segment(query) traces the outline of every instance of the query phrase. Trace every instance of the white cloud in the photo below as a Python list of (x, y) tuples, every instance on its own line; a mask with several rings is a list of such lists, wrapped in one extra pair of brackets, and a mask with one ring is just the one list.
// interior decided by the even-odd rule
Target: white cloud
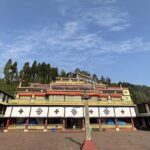
[(106, 27), (111, 30), (116, 31), (121, 31), (125, 29), (130, 26), (128, 22), (128, 20), (129, 16), (127, 12), (122, 12), (119, 10), (115, 8), (103, 7), (98, 8), (91, 9), (91, 11), (87, 12), (82, 14), (82, 16), (86, 22), (94, 23), (99, 26), (102, 27)]
[(33, 31), (23, 35), (17, 37), (15, 42), (13, 44), (9, 43), (0, 42), (0, 55), (1, 61), (5, 63), (9, 58), (12, 58), (22, 63), (22, 64), (26, 61), (34, 61), (32, 60), (45, 61), (49, 62), (53, 65), (70, 70), (74, 67), (75, 68), (78, 66), (82, 67), (87, 65), (87, 62), (91, 62), (88, 65), (89, 68), (99, 68), (99, 65), (113, 63), (113, 56), (119, 54), (134, 53), (146, 51), (150, 51), (150, 41), (145, 41), (141, 38), (136, 38), (122, 41), (118, 42), (108, 41), (103, 38), (99, 33), (91, 33), (87, 30), (82, 27), (82, 23), (73, 21), (74, 22), (66, 22), (63, 27), (57, 25), (53, 28), (49, 27), (45, 27), (39, 30)]
[[(126, 12), (124, 12), (117, 8), (111, 6), (111, 4), (116, 2), (116, 0), (95, 0), (94, 2), (90, 0), (83, 0), (82, 3), (87, 1), (90, 3), (85, 3), (89, 6), (80, 5), (79, 1), (74, 1), (58, 0), (60, 5), (60, 12), (63, 17), (63, 21), (59, 24), (56, 22), (51, 23), (51, 25), (47, 25), (36, 30), (28, 31), (25, 32), (20, 35), (14, 37), (13, 43), (7, 42), (0, 40), (0, 58), (3, 63), (2, 66), (10, 57), (22, 64), (26, 61), (34, 61), (32, 60), (45, 61), (52, 63), (51, 64), (62, 68), (66, 68), (69, 70), (73, 68), (86, 66), (90, 68), (99, 68), (99, 65), (104, 64), (114, 63), (114, 55), (121, 54), (142, 52), (145, 51), (150, 51), (150, 41), (145, 41), (139, 37), (124, 40), (116, 42), (112, 40), (110, 41), (104, 39), (102, 35), (103, 33), (102, 28), (106, 28), (109, 32), (114, 31), (123, 31), (130, 26), (129, 19), (129, 14)], [(106, 5), (109, 4), (109, 7)], [(69, 3), (73, 3), (72, 5)]]
[(118, 8), (110, 4), (112, 4), (116, 3), (116, 0), (95, 0), (93, 1), (89, 0), (75, 1), (71, 1), (61, 0), (61, 4), (59, 0), (59, 8), (58, 10), (60, 13), (64, 18), (64, 19), (67, 18), (67, 17), (72, 19), (73, 20), (80, 20), (83, 24), (88, 26), (89, 24), (96, 25), (100, 27), (106, 27), (106, 29), (113, 31), (122, 31), (129, 27), (130, 26), (129, 19), (129, 14), (126, 12), (122, 11)]
[(132, 25), (129, 24), (126, 24), (122, 25), (121, 26), (119, 25), (114, 26), (109, 30), (114, 31), (122, 31), (126, 29), (128, 27)]

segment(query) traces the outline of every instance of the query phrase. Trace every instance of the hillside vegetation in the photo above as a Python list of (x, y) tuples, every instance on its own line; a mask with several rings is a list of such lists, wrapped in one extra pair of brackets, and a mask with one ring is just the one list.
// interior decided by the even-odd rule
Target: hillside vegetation
[[(24, 66), (23, 67), (19, 72), (17, 66), (17, 62), (16, 62), (13, 63), (11, 59), (9, 59), (4, 68), (4, 78), (0, 79), (0, 89), (4, 90), (7, 92), (8, 92), (13, 95), (15, 94), (17, 87), (19, 84), (20, 80), (23, 81), (23, 85), (28, 85), (28, 83), (49, 83), (53, 81), (55, 81), (56, 77), (59, 76), (65, 77), (68, 75), (67, 74), (63, 68), (60, 72), (57, 67), (53, 67), (49, 64), (44, 63), (46, 62), (41, 63), (37, 63), (35, 60), (31, 66), (29, 63), (30, 62), (25, 62)], [(92, 77), (93, 79), (94, 80), (99, 83), (104, 83), (111, 86), (120, 86), (129, 88), (132, 100), (136, 103), (145, 102), (150, 100), (150, 87), (142, 85), (136, 85), (125, 82), (113, 83), (111, 83), (111, 79), (108, 77), (101, 76), (100, 78), (95, 74), (91, 74), (87, 71), (81, 70), (78, 68), (77, 67), (74, 71), (74, 73), (79, 73), (87, 75)]]
[(18, 83), (7, 84), (6, 82), (0, 80), (0, 89), (5, 91), (11, 94), (12, 95), (14, 95), (17, 89)]
[(134, 103), (138, 103), (143, 102), (150, 101), (150, 87), (143, 85), (136, 85), (128, 83), (122, 82), (124, 83), (121, 82), (117, 84), (119, 84), (122, 83), (120, 84), (124, 87), (130, 88), (129, 89), (131, 96), (132, 99)]

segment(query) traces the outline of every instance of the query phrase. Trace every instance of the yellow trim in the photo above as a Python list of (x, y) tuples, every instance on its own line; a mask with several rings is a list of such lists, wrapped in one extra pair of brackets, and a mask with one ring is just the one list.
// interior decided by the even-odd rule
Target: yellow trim
[(10, 129), (25, 129), (25, 125), (12, 125), (8, 127), (8, 131)]
[(52, 84), (55, 85), (59, 85), (57, 84), (66, 85), (84, 85), (82, 84), (87, 85), (91, 85), (89, 84), (84, 84), (84, 82), (79, 82), (69, 81), (65, 82), (67, 81), (58, 81)]
[[(32, 100), (10, 100), (12, 101), (8, 101), (10, 102), (6, 104), (9, 105), (43, 105), (47, 106), (50, 105), (55, 106), (53, 105), (64, 106), (84, 106), (84, 102), (82, 101), (68, 101), (62, 102), (62, 101), (60, 102), (56, 101), (58, 102), (54, 101), (43, 101), (37, 100), (39, 101), (34, 100), (30, 101)], [(129, 101), (131, 102), (118, 102), (114, 101), (114, 102), (112, 101), (108, 102), (110, 101), (103, 102), (105, 101), (97, 102), (93, 101), (89, 101), (89, 106), (137, 106), (132, 103), (134, 102)]]
[(116, 125), (113, 125), (103, 124), (102, 123), (101, 128), (116, 128)]
[(63, 124), (49, 124), (47, 127), (47, 129), (52, 129), (53, 128), (58, 129), (62, 129), (63, 128)]
[(90, 127), (95, 129), (99, 129), (99, 124), (90, 124)]
[(132, 128), (132, 124), (127, 124), (125, 125), (118, 125), (119, 128)]
[(44, 129), (44, 125), (30, 125), (29, 124), (28, 129)]
[(1, 105), (6, 105), (8, 103), (4, 102), (0, 102)]

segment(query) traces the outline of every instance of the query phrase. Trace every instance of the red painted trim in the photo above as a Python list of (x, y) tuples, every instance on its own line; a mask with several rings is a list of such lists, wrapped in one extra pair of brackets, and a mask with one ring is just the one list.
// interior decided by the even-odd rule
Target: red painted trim
[(47, 94), (45, 93), (34, 93), (35, 96), (45, 96)]
[(113, 94), (113, 93), (109, 95), (112, 97), (121, 98), (122, 96), (122, 94), (115, 94), (117, 93)]
[(99, 94), (99, 97), (108, 97), (110, 95), (108, 94)]
[(20, 93), (17, 95), (22, 96), (32, 96), (33, 93)]
[(88, 96), (94, 96), (98, 97), (100, 95), (97, 93), (88, 93)]

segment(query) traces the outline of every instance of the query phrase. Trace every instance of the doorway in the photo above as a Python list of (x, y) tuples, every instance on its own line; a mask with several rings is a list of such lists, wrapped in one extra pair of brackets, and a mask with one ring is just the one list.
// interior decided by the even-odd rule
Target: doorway
[(82, 118), (66, 118), (66, 128), (71, 129), (82, 129), (83, 125), (82, 124)]

